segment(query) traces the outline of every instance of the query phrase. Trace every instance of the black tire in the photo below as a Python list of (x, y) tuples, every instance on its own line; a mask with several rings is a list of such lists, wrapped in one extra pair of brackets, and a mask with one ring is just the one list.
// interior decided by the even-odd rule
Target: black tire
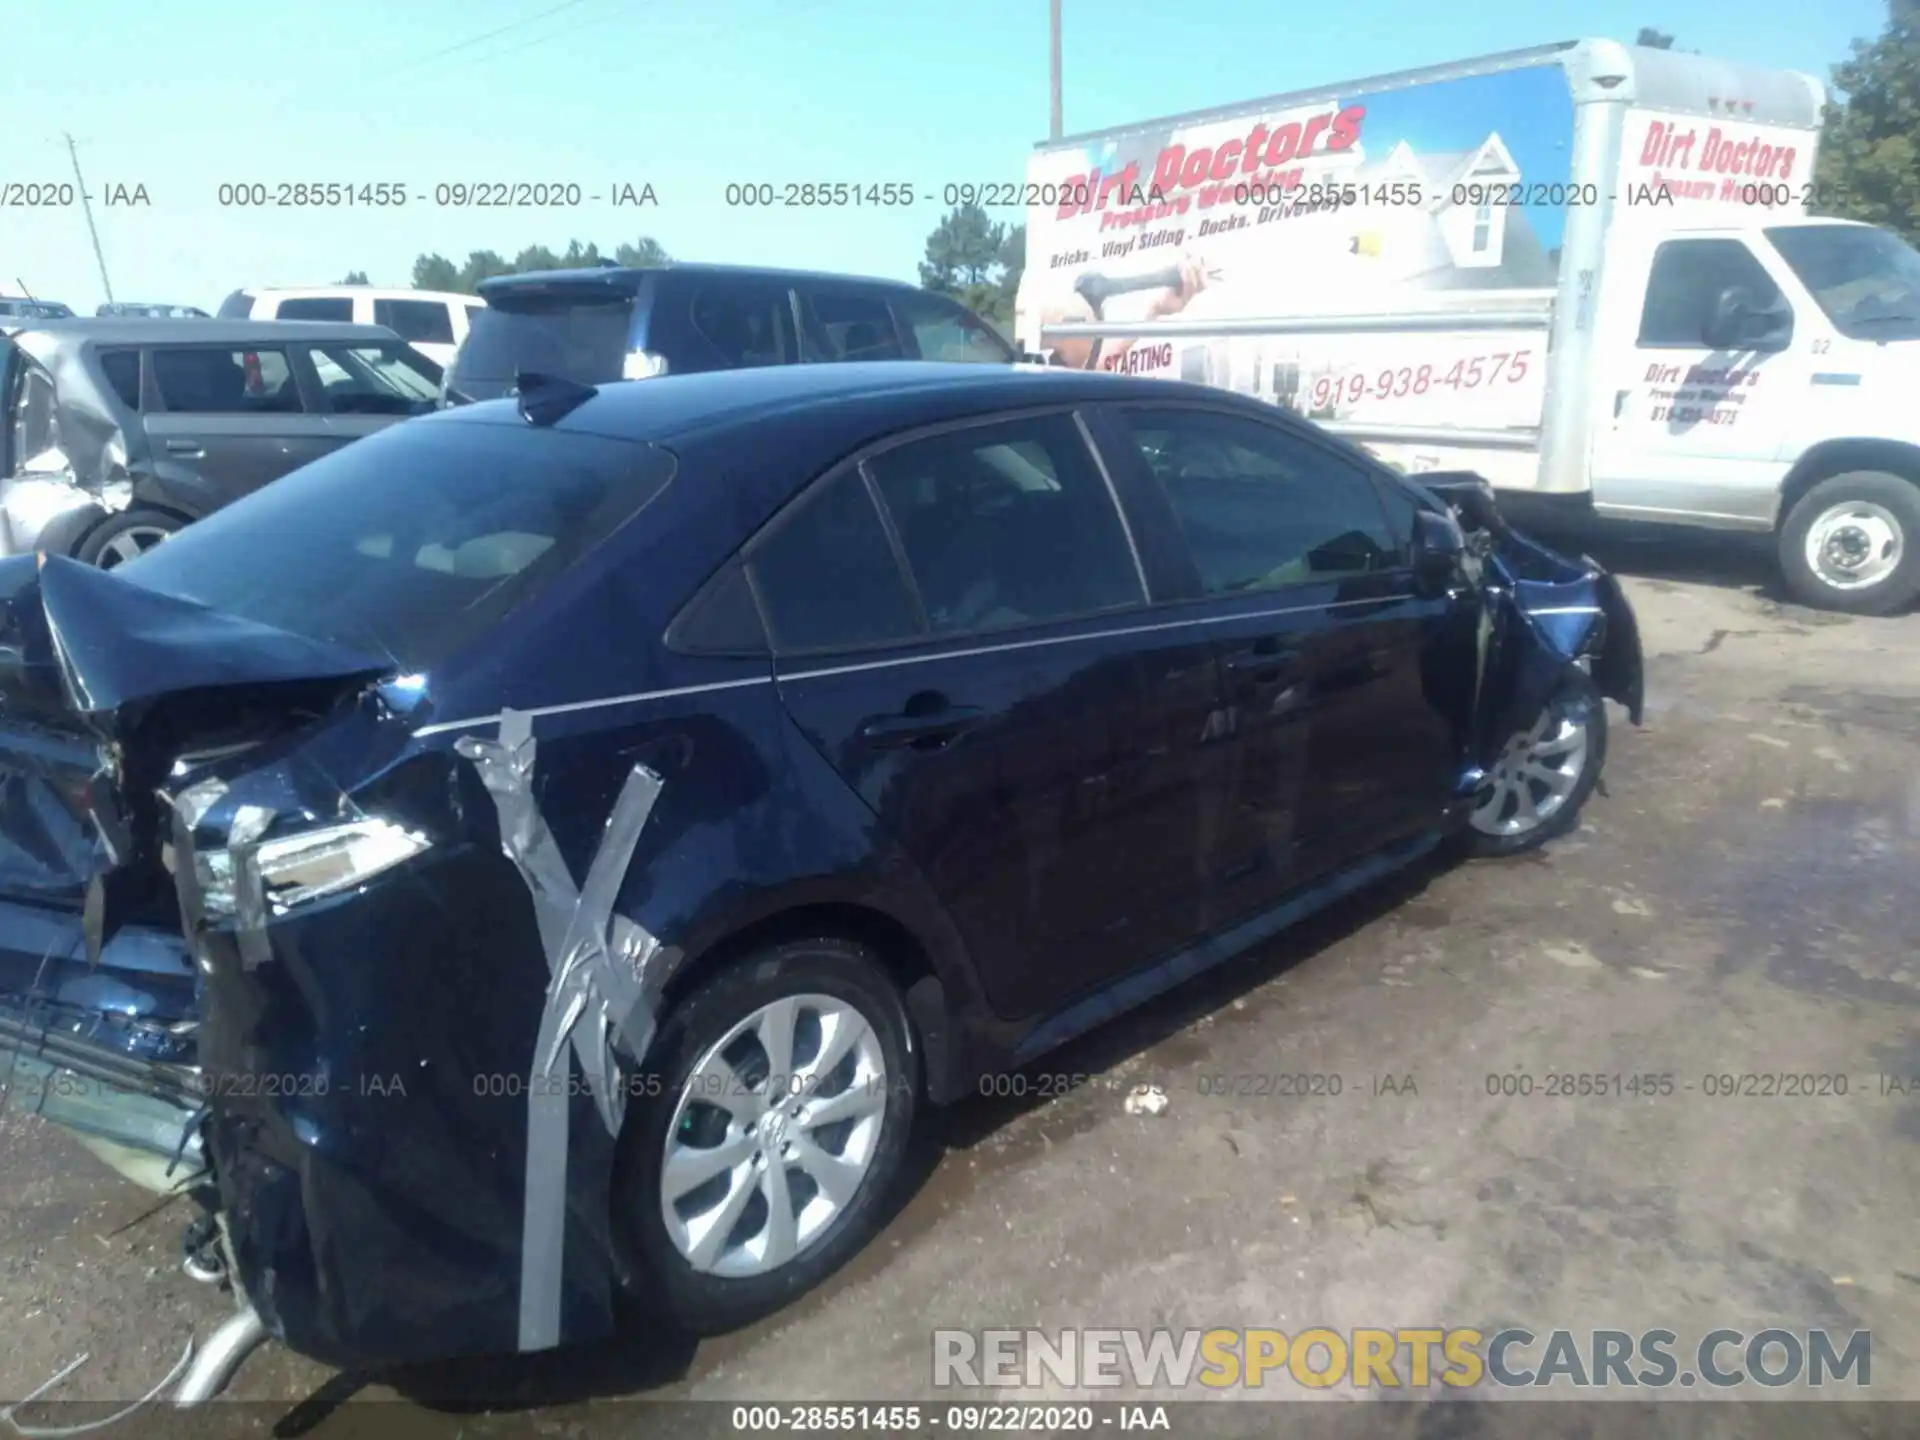
[[(1835, 475), (1818, 483), (1791, 508), (1779, 536), (1779, 561), (1786, 586), (1795, 599), (1813, 608), (1870, 616), (1891, 615), (1909, 606), (1920, 594), (1920, 484), (1889, 472), (1857, 471)], [(1823, 578), (1807, 556), (1808, 538), (1815, 526), (1831, 509), (1848, 501), (1873, 506), (1880, 515), (1888, 516), (1899, 531), (1900, 560), (1882, 580), (1856, 588), (1841, 587)]]
[[(835, 1272), (865, 1246), (884, 1223), (902, 1170), (920, 1093), (919, 1053), (910, 1042), (910, 1022), (896, 987), (870, 950), (845, 940), (822, 938), (774, 945), (716, 973), (669, 1013), (651, 1048), (642, 1092), (652, 1092), (628, 1111), (616, 1167), (613, 1216), (632, 1260), (636, 1302), (696, 1336), (727, 1333), (784, 1307)], [(884, 1109), (872, 1158), (851, 1199), (814, 1239), (783, 1265), (752, 1277), (722, 1277), (696, 1269), (669, 1236), (660, 1197), (668, 1131), (696, 1063), (735, 1026), (775, 999), (806, 994), (821, 995), (849, 1004), (865, 1019), (879, 1045), (886, 1072)]]
[(187, 522), (180, 517), (160, 509), (136, 506), (110, 516), (87, 534), (75, 552), (75, 558), (84, 563), (106, 569), (112, 568), (129, 556), (125, 553), (130, 545), (153, 537), (170, 535), (184, 528)]
[(1505, 858), (1529, 852), (1571, 832), (1579, 823), (1580, 813), (1599, 782), (1607, 755), (1608, 723), (1605, 701), (1589, 677), (1575, 671), (1549, 700), (1546, 709), (1572, 718), (1585, 726), (1586, 744), (1582, 764), (1574, 783), (1560, 807), (1535, 827), (1510, 834), (1494, 834), (1478, 828), (1478, 814), (1465, 831), (1467, 853), (1474, 858)]

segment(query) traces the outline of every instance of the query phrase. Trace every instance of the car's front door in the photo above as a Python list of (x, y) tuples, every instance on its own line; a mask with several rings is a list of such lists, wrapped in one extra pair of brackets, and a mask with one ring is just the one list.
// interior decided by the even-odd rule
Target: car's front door
[(1208, 875), (1200, 861), (1214, 789), (1209, 729), (1218, 712), (1217, 676), (1204, 628), (1167, 623), (1150, 608), (1151, 564), (1143, 568), (1118, 499), (1077, 417), (1059, 410), (916, 434), (817, 484), (752, 544), (750, 570), (774, 640), (779, 693), (798, 728), (871, 807), (887, 833), (923, 871), (962, 931), (994, 1007), (1005, 1016), (1037, 1016), (1192, 940)]
[(1406, 530), (1392, 523), (1373, 479), (1349, 458), (1284, 422), (1200, 406), (1116, 406), (1118, 426), (1133, 438), (1129, 454), (1157, 481), (1191, 554), (1220, 652), (1231, 729), (1230, 808), (1216, 863), (1227, 919), (1258, 912), (1285, 895), (1440, 817), (1459, 770), (1467, 692), (1450, 684), (1448, 637), (1470, 637), (1474, 614), (1465, 598), (1419, 599), (1412, 593)]
[(261, 345), (203, 346), (157, 346), (150, 352), (144, 421), (156, 466), (167, 476), (174, 493), (203, 513), (259, 488), (334, 448), (339, 442), (323, 416), (308, 409), (286, 347)]

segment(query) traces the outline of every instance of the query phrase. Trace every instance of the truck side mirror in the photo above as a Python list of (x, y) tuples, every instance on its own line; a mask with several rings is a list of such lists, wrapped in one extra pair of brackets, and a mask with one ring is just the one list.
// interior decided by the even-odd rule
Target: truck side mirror
[(1735, 350), (1741, 348), (1748, 333), (1756, 328), (1755, 321), (1759, 318), (1750, 290), (1738, 286), (1721, 289), (1703, 327), (1703, 341), (1707, 348), (1715, 350)]

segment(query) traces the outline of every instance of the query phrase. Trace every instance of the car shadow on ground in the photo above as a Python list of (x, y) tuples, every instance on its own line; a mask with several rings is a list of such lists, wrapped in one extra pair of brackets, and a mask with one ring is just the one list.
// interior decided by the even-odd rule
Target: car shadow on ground
[[(290, 1409), (273, 1428), (275, 1436), (304, 1436), (369, 1387), (384, 1386), (417, 1405), (449, 1416), (539, 1409), (619, 1396), (637, 1396), (686, 1378), (698, 1350), (707, 1361), (749, 1343), (766, 1321), (731, 1335), (703, 1340), (671, 1330), (656, 1317), (637, 1312), (609, 1339), (541, 1354), (479, 1357), (365, 1374), (341, 1373)], [(1033, 1062), (1025, 1075), (1096, 1077), (1111, 1071), (1401, 907), (1457, 862), (1449, 855), (1433, 855), (1333, 905), (1254, 950), (1191, 980), (1152, 1002)], [(947, 1154), (972, 1150), (1019, 1118), (1065, 1093), (1056, 1084), (999, 1084), (1010, 1077), (989, 1077), (981, 1094), (923, 1114), (888, 1210), (882, 1235), (898, 1244), (936, 1223), (935, 1207), (917, 1206), (917, 1215), (902, 1216), (933, 1180)], [(895, 1246), (874, 1243), (816, 1289), (771, 1317), (772, 1323), (794, 1324), (841, 1289), (882, 1269)], [(1535, 855), (1501, 863), (1510, 865), (1544, 863)]]
[(1591, 520), (1574, 529), (1550, 519), (1515, 518), (1515, 525), (1543, 543), (1566, 554), (1588, 556), (1614, 574), (1647, 580), (1699, 584), (1746, 592), (1762, 600), (1782, 604), (1794, 604), (1780, 580), (1773, 536), (1739, 532)]

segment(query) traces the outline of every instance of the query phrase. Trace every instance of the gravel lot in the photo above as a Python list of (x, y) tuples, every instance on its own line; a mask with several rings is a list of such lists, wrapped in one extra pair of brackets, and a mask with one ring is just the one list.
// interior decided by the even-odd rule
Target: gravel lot
[[(343, 1399), (410, 1397), (378, 1411), (418, 1436), (497, 1433), (471, 1406), (535, 1407), (546, 1434), (632, 1434), (635, 1411), (596, 1404), (601, 1397), (768, 1399), (931, 1397), (930, 1327), (1499, 1325), (1673, 1329), (1687, 1341), (1717, 1327), (1871, 1329), (1875, 1394), (1920, 1401), (1920, 1249), (1913, 1222), (1920, 1162), (1920, 617), (1851, 620), (1781, 604), (1737, 542), (1610, 545), (1602, 556), (1631, 578), (1648, 656), (1649, 716), (1637, 732), (1616, 712), (1607, 782), (1579, 833), (1532, 860), (1425, 875), (1368, 898), (1042, 1063), (1039, 1072), (1088, 1077), (1059, 1095), (971, 1102), (938, 1119), (921, 1184), (886, 1234), (842, 1276), (771, 1323), (701, 1346), (634, 1335), (586, 1353), (377, 1379), (338, 1376), (269, 1348), (240, 1371), (225, 1419), (253, 1433), (364, 1434), (371, 1409)], [(61, 1394), (91, 1400), (138, 1398), (223, 1317), (226, 1300), (180, 1275), (174, 1256), (182, 1213), (122, 1183), (60, 1132), (11, 1116), (0, 1122), (0, 1397), (19, 1398), (85, 1352)], [(1490, 1098), (1486, 1076), (1570, 1071), (1671, 1073), (1670, 1097)], [(1709, 1098), (1702, 1077), (1725, 1072), (1846, 1074), (1845, 1098)], [(1304, 1072), (1342, 1076), (1341, 1095), (1302, 1100), (1214, 1093), (1210, 1078)], [(1158, 1085), (1171, 1103), (1158, 1117), (1125, 1114), (1123, 1096), (1138, 1084)], [(1882, 1075), (1905, 1077), (1908, 1094), (1885, 1094)]]

